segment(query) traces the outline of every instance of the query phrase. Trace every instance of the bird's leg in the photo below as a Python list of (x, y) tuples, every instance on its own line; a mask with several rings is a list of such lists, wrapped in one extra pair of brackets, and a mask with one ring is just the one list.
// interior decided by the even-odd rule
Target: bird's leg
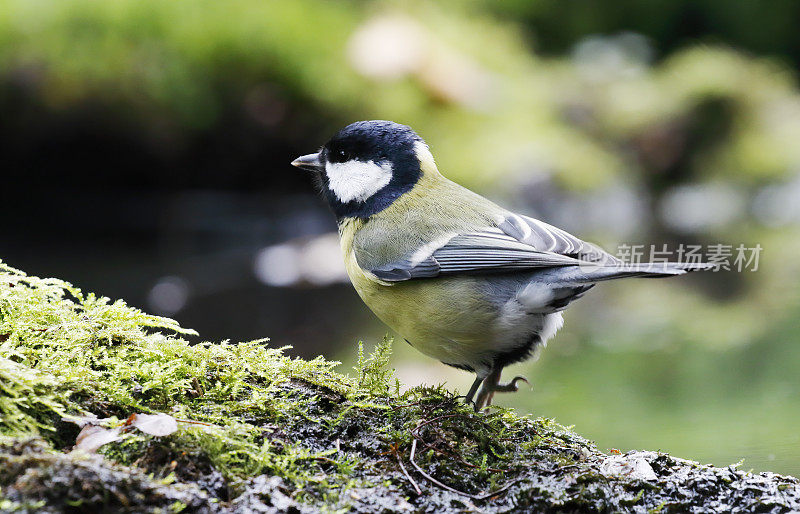
[(475, 402), (475, 411), (478, 412), (490, 404), (494, 386), (498, 384), (502, 368), (493, 368), (483, 381), (483, 382)]
[(470, 388), (464, 399), (464, 404), (468, 404), (472, 403), (473, 398), (478, 388), (483, 381), (485, 377), (478, 373), (477, 376)]
[(514, 392), (518, 390), (517, 381), (523, 381), (529, 384), (528, 380), (525, 377), (519, 376), (514, 377), (510, 382), (503, 384), (499, 384), (502, 368), (494, 368), (484, 380), (476, 401), (475, 406), (476, 412), (490, 405), (493, 399), (494, 393), (499, 392)]

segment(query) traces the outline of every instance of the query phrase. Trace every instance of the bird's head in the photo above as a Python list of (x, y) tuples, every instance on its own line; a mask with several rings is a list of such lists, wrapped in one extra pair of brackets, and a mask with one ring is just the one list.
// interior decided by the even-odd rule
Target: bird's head
[(318, 153), (301, 156), (292, 162), (294, 166), (316, 172), (325, 196), (338, 219), (351, 217), (366, 218), (388, 207), (403, 194), (412, 189), (424, 173), (437, 173), (433, 160), (426, 144), (410, 127), (389, 121), (376, 120), (357, 122), (344, 127), (327, 142)]

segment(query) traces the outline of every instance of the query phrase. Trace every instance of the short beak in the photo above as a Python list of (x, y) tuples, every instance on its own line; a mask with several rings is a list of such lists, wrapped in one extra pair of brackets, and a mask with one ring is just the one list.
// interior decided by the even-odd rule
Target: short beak
[(322, 166), (319, 153), (314, 153), (312, 154), (304, 155), (294, 160), (291, 164), (296, 167), (307, 170), (314, 171), (320, 170)]

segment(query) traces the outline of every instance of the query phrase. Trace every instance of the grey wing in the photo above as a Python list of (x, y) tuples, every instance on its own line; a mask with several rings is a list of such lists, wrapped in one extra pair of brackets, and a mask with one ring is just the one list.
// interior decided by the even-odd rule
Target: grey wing
[(585, 262), (601, 263), (607, 265), (621, 263), (618, 259), (595, 245), (582, 240), (563, 230), (533, 218), (514, 214), (510, 214), (498, 224), (498, 228), (508, 235), (538, 250), (550, 252), (561, 255), (570, 256)]
[(493, 273), (519, 271), (527, 269), (575, 266), (585, 263), (607, 263), (618, 262), (615, 258), (594, 245), (584, 242), (562, 230), (529, 217), (508, 214), (494, 227), (486, 227), (472, 232), (453, 234), (436, 243), (424, 246), (406, 256), (370, 271), (380, 279), (391, 282), (464, 273)]

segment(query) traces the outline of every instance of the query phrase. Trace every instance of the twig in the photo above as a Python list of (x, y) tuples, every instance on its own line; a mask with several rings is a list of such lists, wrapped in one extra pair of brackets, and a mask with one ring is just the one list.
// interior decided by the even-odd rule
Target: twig
[(201, 425), (211, 427), (219, 428), (218, 426), (211, 423), (192, 420), (190, 420), (175, 418), (176, 421), (179, 422), (183, 423)]
[(580, 466), (576, 464), (572, 464), (570, 465), (560, 466), (555, 469), (553, 473), (562, 473), (575, 469), (580, 469)]
[(410, 457), (410, 461), (417, 471), (430, 481), (435, 484), (442, 488), (461, 495), (469, 497), (475, 499), (475, 495), (463, 492), (453, 488), (441, 482), (434, 478), (423, 470), (415, 461), (415, 457), (417, 442), (415, 438), (412, 444)]
[(329, 463), (335, 465), (340, 464), (336, 461), (332, 459), (322, 456), (314, 456), (313, 459)]
[(402, 459), (399, 453), (395, 453), (400, 468), (405, 476), (414, 488), (417, 495), (421, 495), (421, 490), (418, 485), (409, 474), (406, 469), (402, 461)]
[(514, 479), (499, 489), (495, 491), (481, 495), (475, 495), (457, 490), (439, 481), (424, 471), (415, 461), (415, 456), (417, 443), (417, 439), (413, 439), (410, 458), (411, 463), (419, 473), (436, 485), (451, 492), (477, 500), (485, 500), (505, 491), (512, 486), (522, 479)]
[(495, 491), (490, 492), (476, 498), (478, 500), (483, 500), (491, 498), (499, 494), (504, 492), (517, 483), (523, 479), (518, 478), (513, 480), (512, 480), (499, 489)]
[(422, 401), (423, 400), (419, 400), (419, 401), (411, 403), (393, 406), (391, 410), (397, 410), (402, 408), (406, 408), (414, 406), (419, 406)]
[[(439, 420), (456, 417), (460, 418), (471, 419), (471, 417), (461, 414), (450, 414), (446, 415), (442, 415), (419, 423), (417, 426), (410, 430), (411, 435), (427, 447), (437, 452), (459, 460), (463, 464), (472, 468), (478, 468), (482, 467), (469, 462), (455, 452), (448, 452), (441, 449), (437, 448), (423, 440), (419, 433), (419, 429), (426, 425)], [(487, 471), (500, 472), (504, 473), (511, 471), (508, 469), (486, 467)]]
[(448, 418), (457, 417), (463, 417), (469, 419), (469, 417), (462, 414), (445, 414), (432, 418), (428, 419), (417, 424), (417, 426), (411, 431), (416, 431), (424, 426), (437, 421)]

